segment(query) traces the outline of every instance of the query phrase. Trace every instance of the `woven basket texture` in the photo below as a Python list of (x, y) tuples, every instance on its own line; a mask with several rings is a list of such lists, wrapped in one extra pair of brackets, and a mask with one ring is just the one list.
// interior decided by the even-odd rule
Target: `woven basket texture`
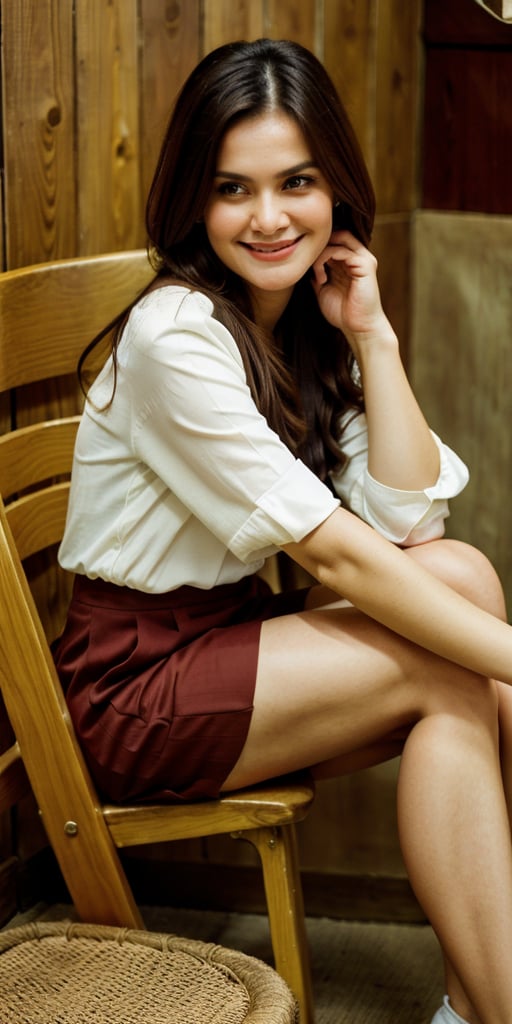
[(297, 1024), (298, 1018), (295, 1000), (282, 979), (266, 964), (250, 956), (213, 944), (160, 933), (65, 922), (37, 922), (0, 932), (0, 1024), (243, 1024)]

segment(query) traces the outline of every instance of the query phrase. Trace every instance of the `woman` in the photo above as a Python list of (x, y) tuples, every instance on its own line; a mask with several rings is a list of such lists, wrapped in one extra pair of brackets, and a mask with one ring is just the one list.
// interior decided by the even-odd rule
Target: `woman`
[[(373, 193), (357, 142), (331, 83), (316, 58), (296, 44), (263, 40), (225, 46), (206, 57), (185, 84), (170, 121), (149, 198), (146, 224), (157, 271), (154, 283), (120, 323), (112, 355), (90, 390), (76, 448), (68, 523), (60, 554), (62, 564), (77, 574), (74, 596), (56, 659), (76, 728), (98, 786), (112, 799), (202, 799), (308, 765), (317, 778), (343, 773), (402, 753), (398, 793), (400, 840), (411, 881), (444, 949), (448, 995), (434, 1023), (506, 1024), (512, 1022), (512, 860), (510, 824), (512, 638), (497, 577), (483, 556), (467, 546), (442, 540), (448, 499), (462, 489), (468, 476), (461, 462), (429, 430), (406, 381), (395, 335), (382, 309), (369, 243), (374, 213)], [(318, 587), (272, 596), (256, 574), (268, 555), (282, 549), (318, 581)]]

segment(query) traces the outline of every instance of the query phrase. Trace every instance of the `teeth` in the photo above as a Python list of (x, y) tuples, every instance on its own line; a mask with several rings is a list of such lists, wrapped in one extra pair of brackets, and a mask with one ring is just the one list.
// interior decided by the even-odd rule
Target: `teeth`
[(281, 250), (289, 247), (293, 243), (289, 242), (285, 244), (280, 246), (267, 248), (265, 247), (259, 247), (255, 245), (249, 245), (253, 250), (264, 253), (272, 253), (281, 251)]

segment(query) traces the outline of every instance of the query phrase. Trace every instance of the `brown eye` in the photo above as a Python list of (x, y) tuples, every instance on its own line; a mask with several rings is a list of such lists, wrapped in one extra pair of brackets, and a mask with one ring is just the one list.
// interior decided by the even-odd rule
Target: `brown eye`
[(285, 185), (285, 189), (292, 189), (292, 190), (304, 188), (313, 183), (314, 179), (310, 176), (304, 175), (296, 175), (291, 177), (286, 181)]
[(220, 195), (235, 196), (246, 194), (245, 193), (244, 185), (243, 187), (240, 183), (235, 182), (224, 182), (218, 186), (217, 190)]

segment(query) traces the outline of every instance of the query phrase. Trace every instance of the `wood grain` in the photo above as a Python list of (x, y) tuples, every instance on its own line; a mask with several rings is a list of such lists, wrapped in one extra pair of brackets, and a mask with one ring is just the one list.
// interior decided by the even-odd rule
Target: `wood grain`
[(116, 0), (98, 0), (93, 6), (85, 0), (77, 0), (75, 23), (76, 36), (78, 192), (79, 244), (77, 255), (133, 248), (144, 243), (144, 233), (139, 182), (140, 177), (137, 36), (137, 14), (135, 5)]
[(76, 198), (76, 171), (74, 143), (73, 37), (72, 4), (54, 4), (49, 0), (11, 0), (2, 4), (4, 173), (5, 177), (5, 238), (7, 266), (12, 267), (75, 253), (77, 245)]
[(174, 100), (185, 79), (197, 63), (201, 55), (199, 0), (184, 0), (180, 3), (167, 0), (141, 0), (139, 36), (140, 42), (140, 70), (139, 93), (141, 113), (140, 136), (140, 165), (141, 201), (143, 209), (156, 165), (162, 139)]
[(314, 52), (321, 46), (316, 30), (317, 22), (320, 12), (320, 6), (313, 0), (301, 0), (301, 4), (293, 0), (267, 0), (265, 8), (264, 33), (272, 38), (289, 39), (299, 43)]
[(411, 211), (416, 207), (418, 196), (418, 117), (420, 77), (419, 73), (420, 47), (419, 31), (422, 4), (416, 1), (405, 4), (400, 0), (379, 0), (375, 64), (375, 138), (374, 179), (378, 211), (382, 214)]
[(375, 171), (375, 134), (374, 111), (375, 83), (375, 52), (377, 21), (377, 0), (347, 0), (342, 5), (336, 0), (325, 0), (324, 19), (324, 62), (339, 92), (357, 134), (372, 177)]
[(239, 39), (245, 39), (249, 40), (261, 37), (264, 33), (264, 0), (205, 0), (204, 4), (203, 27), (203, 53), (206, 54), (218, 46)]

